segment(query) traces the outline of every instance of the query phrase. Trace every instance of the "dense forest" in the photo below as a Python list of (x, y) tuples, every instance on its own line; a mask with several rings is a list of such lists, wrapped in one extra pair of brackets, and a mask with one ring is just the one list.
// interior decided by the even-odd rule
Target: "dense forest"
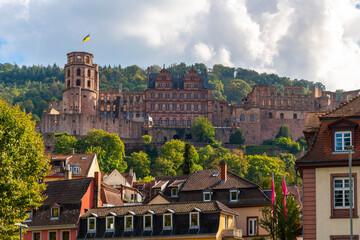
[[(0, 97), (12, 104), (17, 104), (28, 113), (31, 112), (34, 119), (39, 121), (49, 101), (61, 99), (64, 86), (64, 69), (55, 64), (52, 66), (24, 66), (20, 67), (15, 64), (0, 64)], [(286, 77), (280, 77), (275, 74), (259, 73), (253, 70), (223, 66), (224, 65), (216, 64), (211, 69), (200, 63), (192, 65), (186, 65), (184, 62), (179, 64), (173, 64), (166, 69), (173, 73), (187, 72), (192, 68), (199, 72), (207, 72), (214, 91), (214, 97), (218, 99), (224, 99), (234, 103), (241, 103), (241, 99), (249, 93), (254, 85), (263, 85), (276, 86), (281, 94), (284, 90), (284, 86), (299, 85), (303, 87), (303, 93), (311, 92), (313, 85), (323, 90), (325, 87), (322, 83), (295, 79), (292, 80)], [(122, 83), (123, 91), (141, 91), (146, 89), (147, 83), (146, 69), (143, 69), (135, 65), (126, 67), (125, 66), (99, 66), (100, 90), (114, 89), (118, 89), (119, 83)], [(149, 70), (153, 73), (159, 72), (162, 68), (156, 65), (152, 65)]]

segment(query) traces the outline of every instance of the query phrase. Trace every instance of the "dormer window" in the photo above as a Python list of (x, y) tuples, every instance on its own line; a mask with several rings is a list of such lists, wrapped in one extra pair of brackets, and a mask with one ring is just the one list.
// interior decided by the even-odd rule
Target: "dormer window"
[(166, 229), (171, 229), (173, 228), (172, 217), (172, 213), (167, 213), (163, 215), (163, 228)]
[(338, 131), (340, 132), (335, 132), (335, 151), (346, 151), (345, 147), (347, 146), (351, 146), (352, 144), (352, 132), (350, 131)]
[(92, 217), (88, 218), (88, 230), (89, 232), (93, 232), (96, 231), (96, 219), (95, 217)]
[(230, 202), (237, 202), (238, 200), (238, 190), (230, 190)]
[(144, 215), (143, 220), (144, 218), (143, 226), (144, 230), (151, 230), (152, 228), (152, 216), (153, 218), (152, 214), (146, 214), (148, 215)]
[(129, 216), (125, 216), (124, 221), (125, 219), (124, 224), (124, 230), (127, 231), (132, 231), (133, 229), (133, 216), (131, 215), (127, 215)]
[(54, 220), (59, 219), (60, 213), (60, 206), (56, 205), (57, 206), (53, 206), (51, 209), (51, 219)]
[(160, 189), (155, 189), (154, 192), (156, 196), (160, 191)]
[(115, 223), (114, 218), (113, 216), (112, 216), (110, 217), (106, 217), (106, 231), (113, 231), (115, 230), (114, 221)]
[(199, 228), (200, 224), (199, 223), (199, 212), (191, 212), (190, 215), (190, 220), (189, 218), (190, 222), (189, 222), (190, 224), (190, 228)]
[(178, 189), (176, 188), (172, 188), (171, 191), (171, 197), (177, 197), (178, 195)]
[(73, 175), (74, 174), (79, 174), (80, 172), (80, 167), (76, 166), (72, 168)]
[(211, 201), (211, 197), (212, 193), (210, 190), (206, 190), (204, 191), (203, 192), (203, 200), (204, 202), (208, 202)]
[(32, 210), (28, 210), (26, 211), (27, 217), (24, 222), (31, 222), (32, 221), (33, 211)]

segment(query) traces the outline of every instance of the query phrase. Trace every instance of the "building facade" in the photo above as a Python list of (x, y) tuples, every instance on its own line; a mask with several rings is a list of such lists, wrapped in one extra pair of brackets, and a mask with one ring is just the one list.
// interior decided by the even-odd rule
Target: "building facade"
[(349, 153), (346, 147), (353, 146), (351, 153), (352, 160), (353, 202), (352, 214), (353, 212), (354, 239), (359, 239), (360, 231), (358, 227), (360, 223), (359, 217), (359, 200), (360, 194), (358, 190), (360, 169), (360, 128), (358, 127), (360, 123), (360, 97), (358, 96), (339, 107), (320, 116), (318, 116), (318, 120), (309, 117), (305, 129), (306, 137), (310, 147), (307, 153), (296, 161), (296, 165), (303, 179), (303, 210), (304, 222), (303, 227), (304, 235), (304, 239), (350, 239), (350, 198), (349, 175)]
[[(190, 128), (196, 117), (202, 116), (208, 119), (216, 129), (217, 139), (225, 143), (229, 142), (229, 136), (239, 128), (245, 133), (246, 145), (259, 144), (268, 139), (274, 139), (281, 125), (289, 125), (294, 139), (301, 137), (306, 111), (330, 110), (340, 104), (335, 93), (314, 88), (312, 92), (307, 94), (303, 93), (301, 86), (289, 86), (284, 88), (284, 93), (278, 93), (276, 86), (263, 86), (257, 85), (243, 100), (242, 104), (231, 104), (224, 100), (217, 100), (212, 97), (213, 91), (206, 72), (198, 73), (193, 69), (186, 73), (171, 73), (164, 69), (157, 73), (148, 73), (148, 88), (144, 91), (137, 91), (123, 92), (121, 83), (118, 90), (99, 91), (99, 76), (97, 64), (93, 64), (93, 55), (85, 52), (72, 52), (67, 55), (67, 63), (65, 67), (65, 87), (62, 101), (50, 102), (47, 110), (43, 115), (41, 123), (36, 128), (46, 136), (54, 133), (67, 132), (78, 137), (85, 136), (90, 129), (101, 129), (118, 134), (125, 143), (142, 142), (141, 135), (148, 134), (153, 136), (153, 143), (160, 143), (174, 139), (189, 140), (193, 138)], [(347, 100), (357, 95), (360, 90), (343, 93), (343, 100)], [(46, 150), (51, 151), (51, 142), (45, 139)]]

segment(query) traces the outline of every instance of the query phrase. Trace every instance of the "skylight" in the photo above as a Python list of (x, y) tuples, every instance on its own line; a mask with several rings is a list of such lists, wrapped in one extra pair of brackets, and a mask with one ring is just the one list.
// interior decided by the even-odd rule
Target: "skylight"
[(213, 173), (212, 177), (216, 177), (220, 174), (218, 172), (214, 172), (216, 173)]

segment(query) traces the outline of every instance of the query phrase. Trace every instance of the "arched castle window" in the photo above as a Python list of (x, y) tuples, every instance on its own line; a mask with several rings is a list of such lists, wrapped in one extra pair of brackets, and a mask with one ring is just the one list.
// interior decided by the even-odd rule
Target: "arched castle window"
[(297, 119), (297, 114), (293, 114), (293, 119)]
[(67, 77), (70, 77), (70, 69), (68, 69), (67, 72)]
[(76, 81), (76, 86), (80, 86), (81, 84), (81, 82), (78, 78)]
[(92, 81), (88, 80), (87, 85), (89, 87), (91, 87), (91, 82)]
[(245, 121), (245, 114), (243, 112), (240, 116), (240, 121)]
[(166, 118), (165, 123), (166, 126), (169, 126), (169, 120), (170, 119)]
[(187, 126), (191, 126), (191, 120), (189, 118), (187, 121)]
[(173, 122), (173, 126), (176, 126), (177, 122), (177, 121), (174, 117)]
[(269, 119), (272, 119), (273, 117), (272, 113), (270, 111), (268, 115)]
[(89, 63), (89, 56), (86, 56), (86, 63)]
[(282, 113), (280, 113), (280, 119), (284, 119), (284, 114)]
[(107, 108), (106, 108), (109, 113), (110, 111), (110, 104), (107, 104)]
[(91, 77), (91, 71), (92, 70), (88, 69), (88, 77)]
[(255, 116), (256, 115), (252, 114), (250, 116), (250, 121), (255, 121)]
[(81, 76), (81, 72), (80, 68), (77, 68), (77, 76)]
[(183, 126), (184, 126), (184, 120), (182, 119), (180, 119), (180, 125)]
[(158, 121), (158, 125), (162, 125), (162, 120), (161, 117)]
[(104, 106), (102, 104), (100, 107), (100, 111), (104, 111)]
[(68, 80), (67, 83), (67, 87), (70, 87), (70, 80)]

